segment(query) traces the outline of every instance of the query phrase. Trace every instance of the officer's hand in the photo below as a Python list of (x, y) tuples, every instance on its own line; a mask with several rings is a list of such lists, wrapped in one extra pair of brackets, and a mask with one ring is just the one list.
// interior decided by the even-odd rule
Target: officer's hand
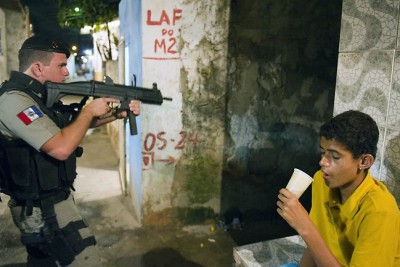
[[(129, 108), (132, 113), (133, 111), (133, 114), (138, 115), (140, 114), (140, 101), (138, 100), (131, 100), (129, 104)], [(123, 110), (124, 111), (120, 111), (116, 114), (114, 114), (115, 118), (120, 119), (127, 117), (128, 115), (127, 111)]]
[(136, 100), (131, 100), (129, 104), (129, 107), (132, 112), (136, 115), (139, 115), (140, 113), (140, 101)]
[(91, 113), (92, 117), (98, 118), (107, 116), (111, 111), (111, 104), (116, 103), (114, 104), (118, 104), (121, 102), (117, 99), (111, 98), (96, 98), (85, 106), (84, 110)]

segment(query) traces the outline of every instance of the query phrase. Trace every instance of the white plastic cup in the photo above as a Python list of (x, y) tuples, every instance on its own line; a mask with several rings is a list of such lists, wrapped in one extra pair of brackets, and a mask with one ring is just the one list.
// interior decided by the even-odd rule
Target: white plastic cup
[(286, 187), (289, 191), (293, 193), (299, 198), (314, 180), (313, 179), (313, 178), (306, 173), (296, 168), (295, 168), (291, 177)]

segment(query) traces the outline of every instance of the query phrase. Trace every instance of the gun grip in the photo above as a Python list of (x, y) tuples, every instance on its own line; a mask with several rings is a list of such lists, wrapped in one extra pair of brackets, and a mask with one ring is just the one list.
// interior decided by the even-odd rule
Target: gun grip
[(130, 134), (133, 135), (137, 135), (137, 131), (136, 116), (134, 113), (128, 110), (129, 123), (130, 127)]

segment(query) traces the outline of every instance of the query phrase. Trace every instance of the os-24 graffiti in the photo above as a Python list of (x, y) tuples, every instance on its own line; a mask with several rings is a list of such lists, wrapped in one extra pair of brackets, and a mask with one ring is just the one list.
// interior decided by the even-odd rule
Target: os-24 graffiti
[(169, 156), (161, 158), (156, 158), (156, 151), (161, 151), (166, 149), (168, 145), (172, 145), (174, 150), (184, 150), (188, 145), (195, 146), (199, 143), (198, 135), (197, 132), (190, 133), (186, 131), (179, 132), (179, 136), (177, 139), (173, 138), (169, 138), (166, 136), (166, 132), (162, 131), (157, 133), (147, 133), (144, 139), (143, 144), (143, 150), (142, 154), (143, 162), (143, 166), (142, 164), (144, 170), (152, 168), (155, 163), (159, 162), (167, 164), (174, 164), (176, 161), (175, 157)]

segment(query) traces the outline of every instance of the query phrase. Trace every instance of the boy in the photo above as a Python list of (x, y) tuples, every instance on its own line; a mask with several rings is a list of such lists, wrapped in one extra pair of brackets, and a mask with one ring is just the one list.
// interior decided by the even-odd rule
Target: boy
[(312, 206), (309, 216), (294, 194), (286, 189), (280, 189), (278, 197), (278, 213), (296, 230), (306, 243), (307, 247), (300, 263), (300, 267), (319, 266), (360, 266), (364, 267), (373, 266), (400, 266), (400, 214), (395, 200), (384, 184), (372, 177), (369, 170), (373, 163), (376, 156), (379, 131), (375, 122), (368, 114), (352, 110), (341, 113), (320, 127), (321, 169), (315, 173), (312, 188)]

